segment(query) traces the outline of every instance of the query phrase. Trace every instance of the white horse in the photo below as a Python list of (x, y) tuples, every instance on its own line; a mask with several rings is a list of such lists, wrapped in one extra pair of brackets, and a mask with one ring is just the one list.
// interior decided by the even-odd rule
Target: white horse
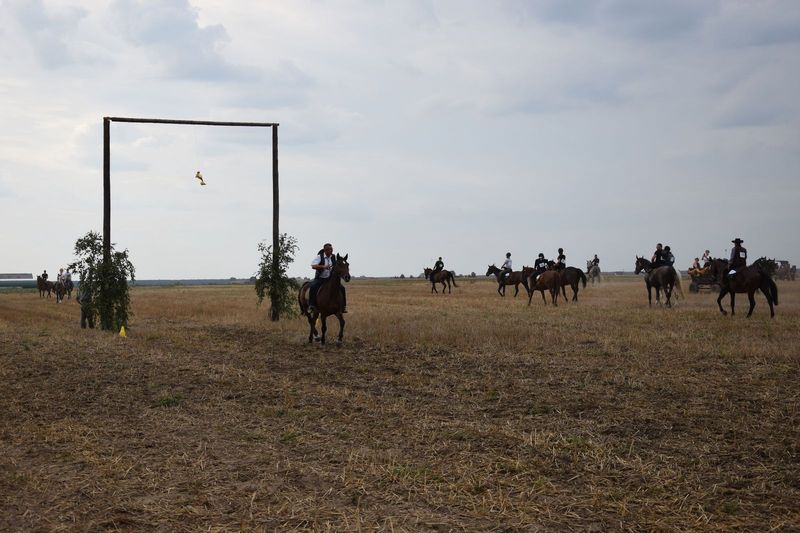
[(588, 279), (594, 284), (596, 279), (598, 283), (601, 281), (601, 271), (599, 265), (592, 264), (592, 260), (586, 260), (587, 267), (587, 271), (586, 271)]

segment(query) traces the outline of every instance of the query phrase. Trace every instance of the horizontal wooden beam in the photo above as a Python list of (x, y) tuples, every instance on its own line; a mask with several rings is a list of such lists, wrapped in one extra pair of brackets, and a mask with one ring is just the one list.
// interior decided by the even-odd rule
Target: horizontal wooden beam
[(142, 123), (165, 124), (197, 125), (218, 126), (231, 126), (254, 127), (269, 127), (278, 126), (278, 123), (244, 122), (201, 121), (195, 120), (150, 119), (146, 118), (114, 117), (103, 117), (106, 119), (113, 122)]

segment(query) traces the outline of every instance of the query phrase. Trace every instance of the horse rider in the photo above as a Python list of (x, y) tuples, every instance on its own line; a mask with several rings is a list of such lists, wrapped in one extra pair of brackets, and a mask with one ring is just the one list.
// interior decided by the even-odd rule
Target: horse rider
[(747, 250), (742, 246), (743, 240), (739, 238), (736, 238), (731, 241), (734, 245), (731, 251), (729, 262), (729, 271), (728, 275), (729, 279), (733, 280), (738, 269), (745, 268), (747, 265)]
[(703, 263), (703, 268), (704, 268), (710, 265), (711, 261), (711, 255), (709, 250), (707, 248), (703, 254), (701, 260)]
[(665, 246), (663, 250), (663, 255), (665, 263), (664, 264), (668, 266), (673, 266), (675, 261), (675, 258), (671, 251), (671, 250), (670, 246)]
[(434, 266), (430, 275), (430, 280), (433, 281), (436, 274), (444, 269), (444, 264), (442, 258), (443, 257), (439, 257)]
[(60, 268), (59, 271), (58, 278), (57, 276), (57, 281), (61, 282), (62, 284), (66, 285), (66, 275), (63, 268)]
[(667, 264), (665, 254), (662, 243), (657, 243), (656, 249), (651, 259), (652, 267), (655, 268), (666, 265)]
[(555, 270), (560, 272), (566, 268), (566, 258), (563, 248), (558, 248), (558, 255), (555, 264)]
[(513, 271), (512, 265), (511, 254), (509, 251), (506, 255), (506, 258), (502, 265), (500, 269), (501, 270), (500, 275), (500, 284), (503, 285), (505, 284), (505, 279), (506, 275), (510, 275)]
[(545, 257), (543, 253), (539, 253), (538, 257), (535, 261), (534, 266), (534, 270), (535, 276), (534, 280), (538, 279), (538, 276), (544, 272), (548, 269), (548, 261)]
[(594, 266), (599, 266), (599, 263), (600, 261), (597, 254), (594, 254), (594, 258), (591, 261), (591, 265)]
[[(312, 313), (316, 311), (316, 299), (319, 288), (329, 280), (331, 271), (336, 262), (336, 258), (333, 254), (333, 249), (332, 244), (326, 243), (312, 261), (311, 268), (315, 270), (315, 276), (309, 288), (309, 306), (308, 310)], [(343, 298), (343, 313), (347, 313), (346, 306), (346, 292), (342, 284), (341, 291)]]
[(42, 280), (46, 282), (47, 281), (49, 276), (48, 275), (46, 269), (44, 269), (42, 274), (41, 276)]

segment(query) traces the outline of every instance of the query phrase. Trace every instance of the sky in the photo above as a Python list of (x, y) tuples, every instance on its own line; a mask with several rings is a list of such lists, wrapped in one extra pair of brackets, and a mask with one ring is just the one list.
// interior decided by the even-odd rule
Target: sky
[[(682, 269), (707, 248), (716, 256), (727, 254), (734, 236), (743, 238), (750, 254), (800, 262), (800, 1), (627, 0), (361, 1), (113, 0), (0, 0), (0, 272), (52, 272), (72, 261), (74, 242), (90, 230), (102, 232), (102, 118), (106, 116), (279, 123), (280, 229), (299, 241), (291, 275), (311, 275), (310, 262), (325, 241), (348, 255), (354, 276), (416, 275), (442, 255), (447, 269), (481, 275), (511, 251), (515, 267), (532, 264), (539, 251), (552, 258), (562, 246), (570, 264), (581, 267), (597, 252), (604, 270), (633, 270), (635, 255), (651, 255), (657, 242), (670, 245)], [(259, 267), (258, 243), (272, 236), (271, 130), (111, 123), (112, 242), (129, 253), (140, 279), (250, 277)], [(200, 169), (208, 186), (193, 179)]]

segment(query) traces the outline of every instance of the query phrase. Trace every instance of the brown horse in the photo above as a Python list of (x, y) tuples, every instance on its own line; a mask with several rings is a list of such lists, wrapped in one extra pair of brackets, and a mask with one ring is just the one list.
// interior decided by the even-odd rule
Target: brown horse
[(493, 264), (487, 268), (486, 276), (493, 275), (495, 276), (498, 283), (498, 287), (497, 291), (501, 296), (505, 297), (505, 285), (514, 285), (515, 289), (514, 298), (519, 294), (519, 285), (521, 282), (527, 291), (528, 289), (526, 279), (523, 275), (522, 271), (515, 271), (507, 275), (503, 281), (500, 276), (501, 276), (502, 271)]
[(51, 293), (55, 288), (55, 283), (50, 281), (44, 280), (41, 276), (37, 276), (37, 285), (41, 299), (44, 297), (46, 291), (48, 299), (51, 295)]
[(543, 302), (547, 305), (545, 294), (546, 290), (550, 292), (553, 305), (557, 307), (557, 302), (559, 291), (562, 287), (562, 275), (559, 271), (553, 270), (547, 270), (536, 276), (535, 270), (531, 267), (524, 267), (523, 271), (526, 276), (526, 289), (528, 289), (529, 300), (528, 304), (530, 307), (533, 293), (538, 290), (542, 293)]
[(579, 282), (582, 282), (584, 288), (586, 287), (587, 279), (582, 270), (575, 267), (567, 267), (561, 271), (561, 289), (565, 302), (567, 299), (565, 287), (569, 285), (572, 289), (573, 293), (572, 301), (578, 302)]
[(443, 286), (442, 294), (444, 294), (446, 288), (450, 294), (451, 292), (451, 282), (453, 287), (458, 287), (455, 280), (454, 274), (452, 271), (444, 270), (436, 273), (431, 277), (432, 272), (433, 272), (431, 268), (425, 268), (424, 270), (425, 278), (430, 280), (432, 284), (432, 288), (431, 292), (439, 293), (436, 288), (436, 283), (441, 283)]
[[(327, 329), (326, 320), (328, 316), (335, 315), (339, 321), (340, 329), (336, 343), (337, 346), (341, 346), (345, 324), (343, 316), (344, 302), (341, 280), (349, 282), (351, 278), (349, 271), (348, 254), (341, 256), (336, 253), (336, 260), (328, 280), (318, 289), (316, 301), (316, 309), (309, 313), (308, 294), (311, 282), (305, 282), (299, 290), (298, 301), (302, 315), (306, 316), (310, 325), (309, 344), (316, 338), (324, 346), (326, 334)], [(315, 326), (318, 316), (321, 320), (321, 337), (319, 336)]]
[(735, 315), (735, 293), (747, 293), (750, 305), (747, 317), (751, 317), (755, 304), (754, 293), (759, 289), (765, 296), (770, 309), (770, 317), (774, 319), (774, 305), (778, 306), (778, 287), (772, 279), (770, 270), (774, 263), (762, 257), (754, 262), (751, 266), (737, 269), (735, 276), (731, 279), (729, 275), (729, 265), (727, 260), (721, 259), (712, 259), (710, 267), (712, 274), (720, 284), (721, 289), (717, 301), (719, 308), (723, 315), (727, 315), (721, 304), (721, 300), (726, 294), (730, 294), (731, 316)]

